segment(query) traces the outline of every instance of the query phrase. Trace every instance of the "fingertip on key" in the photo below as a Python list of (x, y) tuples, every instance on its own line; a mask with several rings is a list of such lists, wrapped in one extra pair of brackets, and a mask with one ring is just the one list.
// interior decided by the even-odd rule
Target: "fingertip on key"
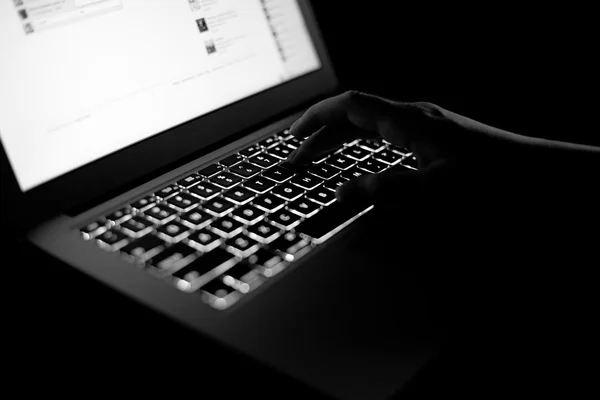
[(296, 148), (288, 157), (287, 160), (288, 163), (293, 164), (295, 161), (298, 155), (298, 152)]
[(293, 122), (289, 129), (289, 133), (293, 135), (294, 135), (295, 128), (297, 125), (300, 119), (300, 118)]

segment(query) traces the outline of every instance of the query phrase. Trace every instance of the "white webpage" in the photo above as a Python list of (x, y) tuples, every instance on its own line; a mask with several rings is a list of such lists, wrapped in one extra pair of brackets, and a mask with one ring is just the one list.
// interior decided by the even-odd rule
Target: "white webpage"
[(21, 189), (25, 191), (83, 165), (185, 122), (301, 75), (319, 69), (320, 63), (296, 0), (0, 0), (0, 137)]

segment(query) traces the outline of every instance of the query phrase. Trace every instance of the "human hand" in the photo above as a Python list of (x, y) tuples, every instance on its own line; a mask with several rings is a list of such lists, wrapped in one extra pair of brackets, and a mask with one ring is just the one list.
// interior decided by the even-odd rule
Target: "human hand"
[(402, 103), (363, 93), (351, 91), (324, 100), (308, 109), (302, 117), (293, 124), (290, 134), (300, 137), (310, 136), (287, 160), (292, 164), (305, 164), (355, 138), (382, 138), (394, 144), (408, 149), (417, 157), (419, 169), (414, 171), (399, 165), (378, 174), (367, 174), (346, 183), (338, 189), (337, 196), (340, 201), (361, 197), (375, 203), (384, 203), (396, 200), (407, 193), (423, 193), (435, 188), (444, 187), (448, 189), (457, 182), (457, 178), (466, 178), (465, 172), (472, 168), (479, 172), (494, 165), (501, 151), (509, 141), (507, 136), (512, 135), (451, 112), (431, 103)]

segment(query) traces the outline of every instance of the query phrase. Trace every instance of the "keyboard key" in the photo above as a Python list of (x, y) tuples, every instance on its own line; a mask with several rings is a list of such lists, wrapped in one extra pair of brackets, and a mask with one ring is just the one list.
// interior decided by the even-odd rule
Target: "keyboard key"
[(340, 173), (339, 169), (323, 163), (313, 166), (307, 171), (311, 174), (323, 179), (328, 180), (334, 177)]
[(131, 206), (139, 211), (143, 211), (152, 206), (157, 202), (156, 197), (153, 195), (149, 195), (136, 201), (132, 203), (131, 202)]
[(222, 171), (223, 171), (224, 167), (220, 165), (217, 164), (213, 164), (209, 166), (204, 168), (199, 171), (198, 170), (198, 174), (207, 178), (209, 178), (217, 174)]
[(352, 140), (343, 143), (345, 148), (351, 147), (357, 145), (360, 141), (360, 139), (352, 139)]
[(292, 137), (294, 137), (290, 134), (290, 130), (288, 127), (281, 132), (277, 135), (283, 140), (286, 140)]
[[(307, 198), (301, 198), (287, 205), (287, 209), (301, 216), (307, 218), (312, 216), (320, 210), (320, 206), (314, 202), (306, 199)], [(330, 193), (330, 191), (326, 191)], [(334, 199), (335, 201), (335, 194)]]
[(240, 257), (244, 258), (248, 256), (257, 250), (260, 246), (259, 242), (245, 235), (239, 235), (235, 237), (226, 241), (227, 250)]
[(80, 229), (81, 233), (84, 235), (91, 235), (101, 229), (102, 229), (102, 233), (108, 229), (107, 227), (108, 223), (108, 222), (103, 219), (100, 219), (89, 223), (81, 228)]
[(220, 309), (224, 309), (232, 305), (236, 300), (229, 300), (230, 297), (240, 293), (232, 287), (227, 285), (220, 279), (215, 279), (202, 287), (202, 292), (205, 296), (208, 295), (209, 297), (205, 299), (209, 304), (215, 308)]
[(172, 221), (156, 229), (160, 237), (170, 242), (177, 242), (183, 239), (189, 235), (189, 228), (181, 223), (176, 221)]
[(126, 233), (131, 236), (138, 237), (144, 235), (152, 230), (153, 223), (144, 217), (138, 215), (133, 217), (122, 224), (121, 225), (121, 229)]
[(305, 191), (301, 188), (288, 182), (282, 185), (275, 188), (271, 193), (281, 197), (286, 200), (292, 201), (298, 198), (303, 195)]
[(221, 189), (215, 185), (209, 182), (202, 182), (189, 189), (189, 192), (199, 197), (203, 200), (209, 200), (217, 196), (221, 191)]
[(154, 193), (155, 195), (164, 199), (168, 198), (173, 195), (178, 193), (180, 189), (177, 185), (173, 184), (170, 185), (165, 187)]
[(257, 193), (261, 194), (266, 192), (275, 186), (275, 182), (272, 181), (262, 176), (258, 176), (244, 183), (245, 187)]
[(210, 251), (217, 247), (221, 244), (221, 237), (217, 234), (205, 228), (199, 231), (193, 232), (189, 237), (189, 244), (193, 247), (201, 251), (206, 252)]
[(192, 174), (178, 181), (177, 182), (178, 185), (184, 187), (184, 188), (188, 188), (192, 186), (196, 183), (202, 180), (201, 176), (196, 174)]
[(248, 189), (239, 186), (230, 190), (224, 194), (224, 197), (228, 199), (237, 204), (244, 204), (248, 202), (253, 199), (256, 194)]
[(204, 254), (199, 257), (193, 262), (184, 268), (178, 271), (173, 275), (181, 279), (190, 279), (185, 276), (195, 271), (195, 277), (201, 276), (222, 265), (231, 261), (234, 257), (233, 255), (220, 248)]
[(374, 152), (378, 152), (383, 150), (386, 148), (384, 143), (380, 140), (364, 139), (359, 142), (359, 146), (363, 148), (364, 149)]
[(323, 206), (327, 206), (331, 204), (336, 201), (336, 197), (335, 192), (322, 187), (314, 190), (308, 193), (307, 193), (306, 197), (311, 200)]
[(160, 223), (164, 223), (171, 219), (175, 217), (176, 213), (176, 210), (164, 204), (158, 204), (149, 209), (145, 211), (145, 215), (151, 219), (155, 220), (155, 222)]
[(366, 171), (359, 168), (355, 166), (355, 167), (343, 172), (341, 175), (342, 178), (349, 179), (353, 179), (361, 176), (367, 173)]
[(387, 164), (381, 162), (374, 159), (368, 159), (359, 163), (358, 162), (357, 167), (365, 170), (368, 172), (373, 173), (378, 173), (382, 171), (387, 168)]
[(85, 240), (89, 240), (103, 233), (108, 229), (104, 221), (95, 221), (90, 223), (82, 228), (80, 230)]
[(263, 173), (263, 176), (268, 178), (278, 183), (282, 183), (294, 176), (294, 173), (278, 166), (276, 166)]
[(313, 161), (313, 164), (321, 164), (328, 160), (333, 155), (330, 153), (322, 155), (320, 158), (319, 158)]
[(254, 145), (250, 146), (243, 150), (239, 152), (242, 155), (246, 157), (250, 157), (262, 151), (261, 147), (257, 144)]
[(242, 156), (238, 154), (234, 154), (232, 155), (227, 157), (220, 161), (219, 163), (225, 166), (230, 167), (231, 167), (243, 161), (244, 160), (243, 156)]
[(280, 232), (279, 228), (276, 227), (270, 223), (265, 221), (262, 221), (248, 228), (248, 232), (249, 236), (259, 241), (260, 242), (267, 243), (273, 240), (279, 236)]
[(303, 140), (295, 137), (291, 137), (285, 141), (285, 144), (295, 149), (297, 149), (302, 144)]
[(297, 234), (292, 232), (287, 232), (281, 236), (277, 239), (269, 244), (269, 249), (280, 251), (287, 254), (283, 257), (288, 261), (292, 261), (296, 258), (292, 256), (299, 254), (298, 253), (309, 246), (310, 242), (304, 238)]
[(291, 229), (300, 222), (301, 218), (299, 215), (295, 214), (288, 210), (281, 210), (268, 216), (270, 222), (276, 226), (280, 227), (282, 229)]
[(283, 160), (287, 159), (288, 157), (294, 149), (294, 148), (291, 147), (284, 144), (280, 144), (268, 150), (268, 154), (269, 154)]
[(388, 144), (388, 149), (403, 155), (409, 155), (412, 153), (407, 149), (396, 145), (390, 144)]
[(116, 211), (106, 216), (105, 218), (110, 221), (116, 224), (118, 224), (132, 217), (132, 209), (128, 208), (123, 208), (121, 209)]
[(330, 190), (335, 192), (339, 186), (343, 185), (344, 183), (348, 181), (349, 180), (343, 177), (339, 176), (331, 180), (327, 181), (323, 184), (323, 187)]
[(191, 209), (201, 202), (197, 197), (196, 197), (186, 193), (181, 193), (171, 197), (167, 202), (167, 203), (176, 208), (183, 211), (187, 211)]
[(390, 165), (394, 165), (398, 163), (402, 158), (402, 155), (399, 154), (389, 150), (384, 150), (379, 152), (374, 155), (374, 158), (380, 161)]
[(304, 221), (296, 229), (297, 232), (301, 232), (313, 238), (315, 243), (321, 243), (346, 226), (358, 216), (362, 212), (369, 207), (355, 203), (345, 204), (337, 202), (326, 208), (313, 217)]
[(177, 282), (177, 287), (181, 290), (188, 292), (193, 292), (218, 276), (236, 262), (233, 254), (230, 253), (221, 248), (217, 248), (208, 253), (202, 255), (186, 266), (175, 272), (173, 276), (181, 280)]
[(329, 158), (326, 162), (326, 163), (342, 170), (346, 170), (350, 168), (354, 165), (355, 161), (351, 159), (350, 158), (340, 154), (338, 154)]
[(279, 160), (265, 153), (260, 153), (248, 159), (249, 162), (258, 166), (262, 168), (267, 169), (275, 165), (279, 162)]
[(247, 262), (254, 268), (266, 277), (273, 277), (287, 266), (289, 264), (283, 258), (282, 254), (263, 247), (248, 257)]
[(402, 158), (401, 164), (405, 166), (407, 166), (413, 169), (418, 169), (418, 162), (416, 158), (417, 157), (407, 157), (403, 159)]
[(112, 251), (116, 251), (125, 246), (128, 242), (128, 237), (123, 233), (115, 229), (111, 229), (103, 233), (97, 237), (98, 242), (101, 247), (107, 250)]
[(281, 208), (285, 204), (285, 200), (282, 199), (269, 193), (261, 196), (254, 200), (252, 204), (261, 209), (268, 212), (273, 212)]
[(238, 184), (242, 181), (242, 178), (236, 175), (234, 175), (228, 172), (222, 172), (212, 177), (209, 181), (216, 185), (226, 189), (230, 188)]
[(238, 264), (226, 271), (223, 275), (222, 281), (227, 285), (243, 293), (247, 293), (257, 287), (261, 282), (258, 278), (261, 273), (250, 265), (245, 263), (238, 263)]
[(199, 208), (196, 208), (186, 213), (181, 215), (180, 218), (184, 224), (189, 226), (194, 229), (200, 229), (208, 225), (212, 220), (212, 215)]
[(323, 180), (313, 175), (305, 173), (296, 176), (292, 178), (290, 182), (306, 190), (311, 190), (315, 188), (324, 182)]
[(262, 248), (250, 256), (248, 258), (247, 262), (252, 266), (257, 267), (272, 268), (283, 261), (282, 256), (266, 248)]
[(252, 205), (246, 205), (235, 210), (232, 214), (233, 218), (246, 224), (252, 225), (260, 220), (264, 217), (264, 212), (260, 210), (256, 207)]
[(358, 161), (362, 161), (369, 157), (371, 154), (371, 152), (364, 149), (356, 145), (354, 145), (345, 149), (341, 154), (342, 154), (350, 158)]
[(122, 252), (138, 259), (141, 261), (146, 261), (160, 252), (165, 248), (165, 242), (158, 237), (154, 235), (147, 235), (143, 237), (132, 242), (125, 246), (121, 250)]
[(201, 206), (210, 213), (218, 217), (225, 215), (233, 210), (234, 204), (228, 200), (220, 198), (216, 198), (207, 202)]
[(302, 173), (306, 171), (306, 166), (294, 164), (290, 164), (289, 162), (285, 161), (284, 161), (279, 164), (279, 167), (293, 174), (294, 175), (298, 173)]
[(259, 145), (264, 148), (268, 149), (275, 146), (279, 144), (279, 139), (277, 136), (273, 136), (268, 138), (267, 138), (258, 143), (260, 144)]
[(234, 166), (230, 168), (230, 172), (231, 172), (244, 178), (250, 178), (256, 175), (263, 170), (259, 167), (251, 164), (247, 162), (243, 162)]
[(243, 229), (243, 224), (240, 222), (229, 217), (223, 217), (216, 221), (211, 224), (211, 229), (216, 233), (225, 238), (231, 238), (235, 236), (240, 233)]
[(186, 244), (180, 242), (167, 248), (163, 251), (152, 257), (148, 262), (152, 266), (157, 269), (160, 274), (164, 276), (173, 272), (176, 270), (181, 268), (193, 261), (196, 251), (195, 249)]

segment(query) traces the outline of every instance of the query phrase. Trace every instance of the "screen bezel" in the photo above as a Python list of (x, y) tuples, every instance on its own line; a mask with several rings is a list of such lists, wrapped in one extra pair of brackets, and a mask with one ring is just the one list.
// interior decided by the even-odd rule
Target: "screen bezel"
[[(298, 0), (309, 32), (321, 62), (320, 69), (259, 93), (155, 135), (142, 141), (92, 162), (24, 192), (19, 189), (21, 196), (19, 203), (34, 212), (37, 205), (44, 205), (44, 214), (61, 212), (85, 204), (91, 203), (118, 188), (125, 188), (145, 177), (150, 177), (166, 165), (172, 165), (217, 143), (239, 134), (243, 130), (293, 109), (311, 100), (334, 92), (338, 84), (337, 79), (314, 15), (308, 0)], [(10, 183), (4, 179), (3, 185), (18, 185), (13, 172), (10, 168)], [(2, 163), (9, 166), (4, 149), (2, 149)], [(203, 134), (201, 142), (197, 132), (209, 132)]]

